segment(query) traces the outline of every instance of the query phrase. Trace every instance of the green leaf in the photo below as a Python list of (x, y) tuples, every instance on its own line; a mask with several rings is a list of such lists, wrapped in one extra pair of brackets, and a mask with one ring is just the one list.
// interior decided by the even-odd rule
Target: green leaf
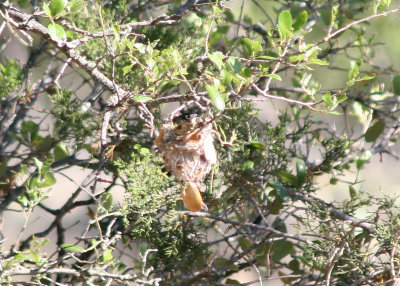
[(47, 16), (51, 18), (52, 18), (52, 16), (49, 6), (48, 7), (47, 3), (44, 2), (43, 5), (43, 9)]
[(38, 159), (35, 157), (33, 157), (33, 160), (35, 165), (38, 169), (39, 174), (40, 173), (42, 169), (43, 165), (43, 162)]
[(35, 262), (36, 265), (39, 265), (41, 261), (40, 257), (38, 256), (37, 251), (36, 251), (32, 249), (29, 250), (29, 251), (31, 255), (31, 256)]
[(247, 67), (243, 67), (243, 68), (240, 74), (241, 75), (244, 77), (249, 78), (252, 76), (252, 72), (251, 68)]
[(65, 145), (61, 143), (58, 143), (54, 148), (53, 153), (54, 157), (54, 161), (58, 161), (63, 159), (69, 156), (68, 150), (67, 149)]
[(0, 163), (0, 177), (2, 177), (4, 175), (8, 168), (8, 159), (6, 159)]
[(258, 56), (257, 59), (274, 60), (279, 59), (276, 57), (269, 56), (263, 55), (265, 56)]
[(252, 245), (251, 241), (244, 237), (240, 237), (238, 241), (240, 246), (242, 249), (244, 251), (252, 246)]
[(277, 170), (277, 175), (280, 180), (281, 181), (285, 183), (293, 186), (297, 186), (297, 179), (294, 175), (290, 173), (285, 170), (279, 170), (278, 172)]
[(272, 187), (276, 192), (276, 193), (281, 200), (282, 198), (282, 201), (288, 201), (289, 199), (288, 195), (287, 190), (281, 183), (271, 180), (273, 181), (268, 181), (268, 185)]
[(365, 138), (366, 142), (373, 142), (381, 135), (385, 128), (385, 125), (383, 121), (381, 120), (377, 120), (374, 125), (370, 126), (366, 132), (365, 134)]
[(141, 242), (139, 245), (139, 249), (140, 253), (142, 256), (144, 255), (148, 248), (148, 244), (145, 242)]
[(217, 30), (212, 33), (209, 40), (209, 46), (211, 47), (218, 43), (218, 42), (221, 38), (221, 37), (226, 35), (229, 30), (230, 27), (228, 26), (219, 26)]
[[(29, 201), (25, 195), (21, 196), (17, 198), (17, 202), (24, 208), (26, 208), (28, 206), (29, 202)], [(31, 190), (32, 190), (32, 188), (28, 186), (28, 189)], [(28, 180), (28, 185), (29, 183), (29, 178)]]
[(126, 66), (122, 68), (123, 74), (124, 75), (125, 75), (131, 71), (133, 67), (133, 65), (129, 65), (127, 66)]
[(296, 166), (297, 176), (298, 187), (302, 186), (305, 180), (305, 179), (307, 172), (307, 168), (305, 162), (302, 160), (298, 159), (296, 162)]
[(336, 178), (335, 178), (331, 178), (330, 180), (330, 184), (334, 185), (340, 180)]
[(243, 171), (247, 171), (253, 168), (254, 164), (254, 162), (250, 160), (248, 160), (244, 162), (241, 166), (241, 170)]
[(118, 264), (117, 271), (120, 272), (121, 272), (127, 268), (127, 265), (121, 262), (119, 263)]
[(362, 59), (357, 61), (351, 61), (351, 64), (350, 69), (348, 73), (348, 79), (351, 80), (355, 79), (356, 77), (359, 73), (359, 69), (363, 63)]
[(262, 143), (258, 141), (252, 141), (249, 145), (250, 148), (258, 151), (263, 152), (265, 149), (266, 151), (266, 146)]
[(310, 58), (308, 64), (324, 65), (328, 65), (329, 63), (326, 61), (316, 58)]
[(374, 12), (377, 13), (377, 12), (382, 10), (385, 9), (385, 8), (390, 6), (391, 2), (391, 0), (374, 0)]
[(399, 95), (400, 95), (400, 75), (398, 75), (394, 77), (392, 82), (393, 86), (394, 94)]
[(296, 259), (294, 259), (290, 261), (288, 265), (288, 268), (294, 272), (292, 273), (300, 273), (300, 262)]
[(325, 8), (321, 10), (320, 9), (321, 17), (322, 21), (326, 26), (333, 27), (333, 26), (335, 22), (336, 16), (338, 12), (338, 5), (337, 5), (330, 8), (328, 6)]
[(278, 26), (280, 34), (282, 39), (286, 39), (290, 37), (291, 33), (292, 25), (292, 17), (290, 11), (286, 10), (286, 11), (281, 12), (278, 18)]
[(226, 285), (241, 285), (241, 283), (237, 280), (233, 280), (235, 279), (228, 278), (225, 282)]
[(267, 74), (264, 76), (268, 77), (281, 81), (282, 80), (280, 76), (277, 74)]
[(38, 188), (42, 188), (49, 187), (55, 184), (56, 183), (56, 179), (53, 173), (49, 172), (47, 172), (43, 179), (37, 181), (36, 185)]
[(72, 0), (69, 5), (71, 13), (72, 12), (80, 12), (78, 11), (82, 10), (86, 3), (84, 0)]
[(327, 7), (325, 8), (320, 10), (320, 13), (322, 22), (325, 26), (329, 26), (331, 22), (332, 16), (332, 10)]
[(257, 56), (255, 55), (263, 50), (263, 49), (260, 41), (254, 40), (252, 40), (248, 38), (244, 38), (241, 40), (241, 44), (243, 48), (243, 52), (245, 57), (250, 57)]
[(347, 98), (347, 97), (346, 93), (343, 93), (338, 96), (337, 97), (337, 104), (338, 104), (346, 100)]
[(133, 96), (133, 100), (137, 102), (146, 102), (153, 99), (152, 98), (152, 97), (145, 96), (141, 95), (135, 95), (137, 96)]
[(350, 185), (349, 186), (349, 190), (350, 198), (353, 199), (356, 197), (357, 193), (354, 187)]
[(52, 16), (55, 17), (56, 17), (62, 13), (64, 12), (64, 10), (68, 4), (68, 1), (66, 0), (51, 0), (49, 6), (50, 11)]
[(233, 78), (232, 73), (228, 71), (225, 69), (224, 68), (221, 72), (221, 82), (226, 88), (230, 89), (230, 86), (232, 82)]
[(240, 73), (242, 69), (242, 65), (240, 61), (236, 58), (234, 57), (229, 57), (225, 64), (225, 65), (227, 69), (236, 73)]
[(357, 80), (360, 81), (368, 81), (373, 79), (377, 76), (376, 75), (375, 73), (372, 73), (365, 75), (359, 79)]
[(105, 210), (109, 211), (112, 210), (113, 206), (113, 195), (111, 193), (107, 192), (108, 193), (104, 193), (101, 198), (101, 204)]
[(120, 41), (120, 37), (119, 26), (115, 24), (113, 25), (112, 26), (113, 31), (116, 41)]
[(222, 257), (219, 257), (215, 259), (215, 263), (222, 268), (223, 268), (229, 265), (230, 263), (231, 262), (227, 259)]
[(220, 52), (216, 52), (212, 54), (208, 54), (208, 57), (211, 61), (218, 69), (220, 72), (223, 65), (223, 62), (224, 54)]
[(110, 249), (105, 249), (103, 252), (102, 257), (101, 255), (102, 262), (107, 263), (113, 260), (112, 250)]
[[(276, 215), (280, 214), (283, 207), (283, 200), (279, 197), (275, 197), (275, 199), (269, 202), (268, 205), (268, 209), (270, 214), (274, 214)], [(270, 195), (274, 195), (278, 192), (274, 189), (275, 190), (271, 191)]]
[(360, 154), (359, 158), (356, 161), (356, 166), (358, 170), (362, 169), (364, 165), (370, 161), (372, 157), (372, 155), (371, 151), (367, 150)]
[(171, 89), (176, 86), (181, 82), (177, 80), (171, 80), (167, 82), (162, 86), (162, 87), (159, 93), (163, 93)]
[(30, 177), (29, 179), (28, 177), (27, 184), (28, 190), (32, 190), (31, 191), (36, 189), (37, 187), (38, 178), (36, 177)]
[(287, 240), (279, 240), (273, 243), (272, 251), (273, 249), (271, 257), (274, 262), (278, 262), (286, 256), (290, 254), (295, 254), (296, 252), (295, 250), (292, 242)]
[(150, 149), (143, 147), (139, 149), (139, 153), (142, 155), (145, 155), (150, 154)]
[(80, 252), (80, 253), (85, 251), (83, 247), (74, 244), (66, 243), (64, 244), (62, 244), (61, 247), (64, 251), (69, 252)]
[(223, 111), (225, 108), (225, 102), (223, 97), (220, 93), (215, 86), (213, 86), (206, 84), (205, 88), (207, 91), (211, 101), (212, 105), (216, 107), (218, 110)]
[(290, 56), (289, 59), (290, 62), (300, 62), (304, 60), (305, 56), (305, 54), (303, 53), (298, 55), (292, 56)]
[(52, 40), (57, 41), (59, 40), (64, 41), (67, 39), (65, 31), (62, 26), (59, 25), (54, 23), (54, 24), (48, 24), (49, 34)]
[(20, 262), (20, 263), (26, 260), (30, 260), (31, 257), (29, 255), (21, 253), (17, 253), (14, 258), (13, 260), (17, 261), (15, 262)]
[(302, 11), (296, 18), (294, 25), (293, 23), (293, 28), (295, 33), (304, 27), (304, 26), (307, 22), (307, 18), (308, 16), (307, 11)]
[(323, 98), (322, 98), (325, 103), (328, 107), (331, 107), (333, 103), (332, 102), (332, 97), (329, 91), (327, 92), (323, 95)]
[(48, 135), (45, 137), (44, 138), (38, 135), (37, 135), (35, 139), (35, 141), (40, 145), (37, 145), (37, 150), (42, 151), (43, 151), (47, 152), (52, 146), (53, 142), (53, 138), (49, 135)]
[(26, 121), (22, 122), (20, 129), (21, 134), (24, 139), (24, 140), (32, 142), (38, 133), (39, 129), (39, 125), (36, 123), (32, 121)]
[(368, 107), (357, 101), (353, 101), (352, 104), (352, 111), (353, 113), (362, 124), (368, 124), (370, 120), (370, 116), (372, 116), (372, 114), (373, 110)]

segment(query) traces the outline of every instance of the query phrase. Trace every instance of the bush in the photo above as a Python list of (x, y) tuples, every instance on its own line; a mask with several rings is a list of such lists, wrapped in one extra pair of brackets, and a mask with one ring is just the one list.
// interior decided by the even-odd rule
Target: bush
[[(399, 9), (390, 10), (391, 1), (243, 1), (235, 3), (220, 1), (112, 1), (52, 0), (48, 2), (19, 0), (0, 3), (1, 31), (0, 92), (0, 209), (3, 219), (0, 283), (7, 285), (250, 285), (273, 280), (285, 285), (396, 285), (399, 280), (399, 254), (400, 210), (397, 198), (365, 191), (359, 176), (367, 166), (390, 157), (397, 159), (396, 144), (398, 138), (400, 79), (395, 67), (380, 65), (379, 43), (374, 33), (399, 13)], [(180, 134), (186, 125), (201, 133), (202, 125), (186, 113), (196, 109), (211, 128), (219, 158), (204, 181), (199, 163), (212, 164), (212, 160), (195, 148), (183, 156), (182, 137), (203, 147), (200, 133)], [(195, 183), (200, 187), (205, 205), (200, 212), (186, 210), (180, 195), (190, 182), (177, 172), (187, 166), (200, 178)], [(156, 148), (170, 139), (176, 145), (168, 145), (192, 163), (176, 163), (174, 171), (164, 163)], [(345, 194), (332, 201), (323, 193), (327, 187)], [(22, 47), (28, 56), (24, 57), (9, 52)], [(73, 182), (75, 189), (63, 185), (63, 179)], [(169, 125), (177, 136), (168, 139)], [(251, 271), (254, 278), (238, 277)], [(370, 26), (377, 18), (382, 26)], [(18, 232), (15, 238), (10, 227)]]

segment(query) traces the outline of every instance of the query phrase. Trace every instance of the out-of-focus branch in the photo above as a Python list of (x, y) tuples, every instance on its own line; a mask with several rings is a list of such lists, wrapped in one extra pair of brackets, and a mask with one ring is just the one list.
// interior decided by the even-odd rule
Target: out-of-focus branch
[(331, 205), (317, 198), (310, 195), (306, 196), (293, 191), (287, 191), (292, 197), (297, 198), (302, 201), (311, 204), (316, 205), (320, 208), (328, 211), (332, 216), (336, 218), (344, 221), (348, 221), (351, 225), (356, 227), (360, 227), (366, 231), (370, 234), (375, 234), (377, 233), (374, 227), (370, 224), (364, 220), (357, 219), (353, 216), (344, 213), (338, 210)]
[(353, 22), (337, 30), (332, 33), (328, 33), (328, 35), (322, 40), (318, 43), (315, 45), (317, 46), (321, 45), (320, 44), (330, 40), (331, 39), (343, 32), (361, 23), (369, 21), (373, 19), (389, 15), (390, 14), (396, 13), (400, 11), (400, 8), (396, 8), (398, 9), (395, 9), (377, 14), (372, 14), (374, 15), (369, 16)]
[(262, 96), (267, 98), (279, 100), (294, 104), (296, 104), (307, 107), (312, 110), (316, 111), (317, 110), (312, 107), (317, 104), (319, 103), (314, 102), (303, 102), (296, 100), (280, 96), (272, 95), (266, 92), (261, 89), (255, 84), (253, 82), (252, 86), (254, 90)]
[(260, 230), (262, 230), (270, 232), (278, 236), (287, 238), (302, 242), (310, 245), (314, 244), (312, 242), (300, 237), (300, 236), (282, 232), (273, 228), (269, 226), (244, 222), (236, 221), (224, 218), (210, 213), (204, 212), (179, 211), (180, 214), (185, 215), (197, 217), (202, 217), (214, 219), (214, 220), (219, 221), (232, 225), (254, 228)]
[(88, 276), (108, 278), (112, 278), (121, 281), (134, 281), (136, 277), (135, 275), (125, 274), (117, 275), (119, 274), (113, 274), (105, 271), (88, 269), (89, 270), (77, 270), (69, 268), (60, 268), (42, 267), (40, 268), (29, 269), (13, 270), (7, 270), (1, 273), (1, 277), (25, 275), (31, 275), (46, 274), (50, 275), (57, 274), (66, 274), (77, 277), (83, 277)]

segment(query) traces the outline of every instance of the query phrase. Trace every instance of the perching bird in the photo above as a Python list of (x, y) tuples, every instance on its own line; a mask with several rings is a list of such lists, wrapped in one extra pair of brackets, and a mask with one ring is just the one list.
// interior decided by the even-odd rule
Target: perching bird
[(199, 189), (199, 185), (210, 171), (212, 166), (217, 160), (217, 154), (213, 143), (211, 118), (206, 116), (202, 117), (196, 114), (190, 113), (184, 113), (179, 116), (173, 117), (165, 121), (155, 142), (158, 147), (167, 168), (179, 181), (187, 184), (186, 189), (181, 192), (182, 198), (187, 208), (192, 211), (199, 211), (204, 205)]

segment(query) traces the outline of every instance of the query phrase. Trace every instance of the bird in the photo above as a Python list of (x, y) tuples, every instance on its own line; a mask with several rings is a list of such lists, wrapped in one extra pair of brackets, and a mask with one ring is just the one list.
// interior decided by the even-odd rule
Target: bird
[(212, 135), (213, 131), (212, 124), (212, 118), (209, 116), (204, 116), (192, 111), (182, 113), (178, 116), (168, 116), (159, 131), (159, 136), (155, 139), (155, 143), (164, 162), (167, 170), (172, 173), (179, 182), (186, 185), (186, 188), (181, 187), (181, 196), (185, 205), (190, 211), (197, 212), (206, 207), (202, 198), (199, 187), (207, 174), (211, 171), (212, 167), (217, 161), (217, 154)]

